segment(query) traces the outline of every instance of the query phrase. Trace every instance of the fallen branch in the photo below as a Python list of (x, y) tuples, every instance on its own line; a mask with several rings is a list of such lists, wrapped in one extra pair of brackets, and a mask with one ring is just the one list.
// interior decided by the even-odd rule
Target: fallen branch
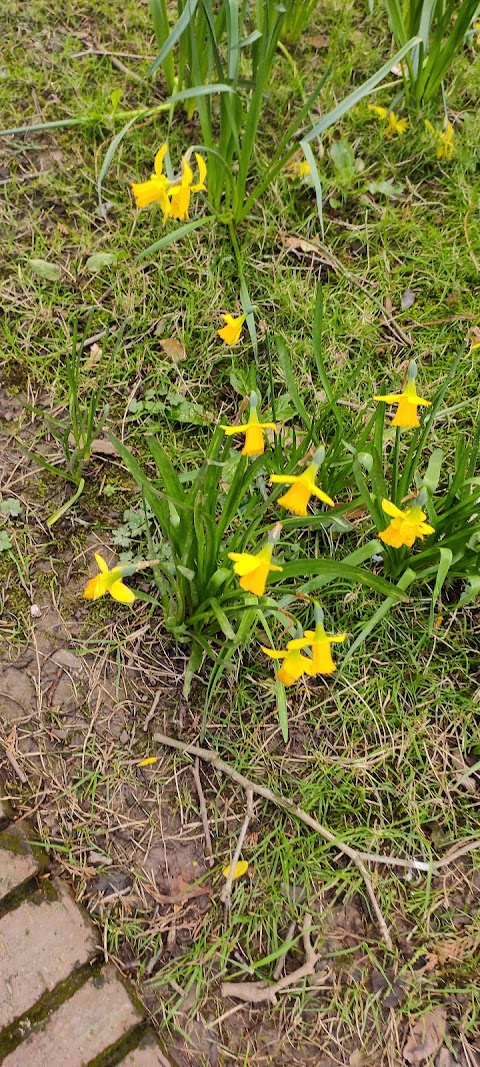
[(204, 832), (205, 842), (205, 849), (208, 857), (207, 861), (209, 866), (213, 866), (214, 862), (213, 852), (210, 831), (208, 821), (208, 814), (204, 795), (200, 777), (199, 760), (197, 756), (194, 766), (193, 773), (199, 801), (199, 807), (202, 824)]
[(312, 920), (310, 914), (305, 914), (302, 934), (305, 953), (305, 960), (304, 964), (271, 985), (263, 981), (255, 982), (222, 982), (221, 987), (221, 995), (256, 1004), (267, 1000), (274, 1006), (277, 1002), (277, 994), (284, 990), (295, 986), (300, 979), (313, 975), (315, 971), (315, 967), (321, 953), (316, 953), (311, 945), (310, 934)]
[(246, 813), (239, 835), (234, 855), (230, 864), (230, 869), (227, 877), (226, 882), (221, 894), (221, 900), (225, 906), (225, 925), (227, 925), (231, 907), (231, 892), (236, 866), (240, 856), (243, 844), (248, 828), (250, 821), (254, 814), (253, 805), (253, 792), (252, 788), (248, 788), (246, 792)]
[(198, 746), (189, 744), (159, 733), (154, 733), (154, 741), (173, 748), (186, 754), (191, 754), (212, 764), (216, 769), (230, 777), (246, 790), (250, 790), (262, 796), (273, 804), (286, 810), (308, 825), (352, 860), (361, 874), (374, 912), (384, 940), (388, 948), (392, 950), (393, 946), (384, 917), (377, 902), (369, 874), (365, 866), (362, 855), (356, 850), (340, 840), (330, 831), (295, 804), (289, 799), (273, 792), (268, 788), (246, 778), (222, 760), (216, 753)]

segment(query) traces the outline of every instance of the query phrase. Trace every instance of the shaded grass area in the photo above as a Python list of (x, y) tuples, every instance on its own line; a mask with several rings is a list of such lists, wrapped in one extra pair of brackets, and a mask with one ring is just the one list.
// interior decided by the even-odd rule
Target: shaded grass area
[[(79, 609), (78, 597), (94, 530), (110, 545), (110, 531), (120, 527), (124, 509), (139, 502), (124, 471), (110, 459), (94, 461), (78, 509), (49, 537), (41, 527), (60, 488), (47, 479), (14, 482), (9, 490), (26, 502), (25, 520), (15, 526), (15, 553), (0, 556), (5, 591), (4, 628), (13, 645), (31, 637), (30, 590), (55, 596), (79, 646), (109, 664), (112, 706), (123, 709), (125, 734), (93, 718), (89, 701), (62, 740), (54, 733), (67, 727), (54, 700), (47, 722), (36, 725), (48, 795), (10, 788), (26, 809), (39, 802), (39, 830), (102, 921), (106, 947), (139, 982), (162, 1028), (184, 1033), (186, 1062), (210, 1063), (198, 1032), (233, 1006), (218, 998), (220, 978), (270, 978), (293, 921), (288, 970), (302, 962), (298, 931), (307, 908), (323, 955), (316, 984), (289, 992), (276, 1012), (240, 1011), (206, 1032), (222, 1056), (245, 1054), (249, 1062), (347, 1062), (359, 1047), (397, 1063), (408, 1017), (445, 1002), (453, 1045), (478, 1041), (478, 860), (473, 854), (435, 878), (375, 869), (375, 890), (396, 944), (393, 958), (386, 954), (371, 919), (359, 873), (292, 818), (260, 803), (242, 854), (251, 863), (248, 877), (234, 886), (232, 917), (225, 923), (219, 897), (220, 869), (231, 857), (244, 813), (244, 795), (210, 769), (201, 771), (216, 858), (212, 874), (204, 859), (198, 797), (184, 760), (167, 758), (140, 773), (128, 760), (157, 751), (148, 731), (131, 728), (162, 692), (153, 725), (191, 739), (199, 732), (203, 692), (184, 709), (179, 693), (184, 656), (168, 644), (159, 621), (140, 616), (149, 628), (133, 658), (129, 644), (130, 620), (108, 602)], [(197, 463), (207, 443), (210, 420), (235, 414), (239, 399), (236, 386), (252, 357), (247, 343), (228, 351), (216, 336), (221, 312), (239, 310), (238, 269), (225, 231), (202, 231), (136, 269), (131, 260), (163, 232), (159, 214), (133, 212), (127, 184), (149, 175), (154, 152), (167, 127), (165, 118), (130, 130), (103, 185), (107, 212), (99, 213), (94, 179), (117, 124), (108, 119), (113, 89), (122, 88), (122, 109), (161, 101), (162, 87), (142, 85), (112, 66), (108, 56), (74, 56), (101, 43), (143, 78), (154, 50), (146, 11), (128, 3), (112, 17), (110, 3), (66, 5), (59, 23), (48, 0), (33, 7), (13, 4), (2, 28), (8, 78), (0, 81), (3, 125), (98, 112), (108, 117), (79, 131), (33, 134), (2, 142), (5, 317), (2, 326), (3, 414), (14, 395), (57, 407), (67, 403), (64, 357), (74, 318), (91, 319), (92, 336), (125, 325), (123, 348), (109, 369), (109, 424), (144, 456), (143, 432), (154, 427), (183, 468)], [(331, 382), (352, 408), (401, 380), (405, 359), (416, 357), (427, 396), (443, 378), (461, 341), (478, 325), (478, 94), (480, 78), (472, 49), (459, 55), (449, 94), (457, 143), (453, 162), (439, 163), (418, 119), (402, 139), (388, 141), (363, 105), (324, 141), (320, 167), (325, 199), (325, 247), (321, 246), (313, 192), (278, 179), (241, 232), (246, 278), (260, 328), (258, 379), (262, 392), (269, 386), (264, 335), (276, 330), (285, 337), (305, 403), (318, 395), (310, 338), (316, 276), (324, 278), (326, 354)], [(478, 832), (478, 775), (472, 771), (468, 788), (459, 784), (458, 753), (473, 766), (478, 760), (478, 608), (456, 613), (445, 596), (438, 629), (428, 637), (429, 598), (398, 608), (338, 677), (289, 696), (290, 740), (283, 746), (270, 676), (252, 648), (219, 689), (208, 727), (209, 743), (242, 773), (287, 795), (357, 848), (425, 859)], [(380, 65), (389, 47), (385, 23), (356, 4), (329, 3), (294, 55), (308, 90), (329, 61), (333, 66), (320, 105), (325, 110)], [(434, 443), (451, 448), (455, 426), (470, 431), (478, 407), (479, 361), (466, 354)], [(331, 625), (354, 636), (377, 605), (373, 595), (338, 588), (326, 599)], [(258, 145), (259, 166), (267, 163), (276, 132), (295, 98), (289, 65), (279, 56), (269, 102), (270, 127)], [(364, 166), (347, 180), (335, 171), (328, 149), (341, 132)], [(88, 857), (98, 849), (114, 859), (114, 872), (134, 871), (129, 894), (107, 900), (109, 868)], [(202, 904), (160, 905), (155, 895), (182, 890), (182, 861), (186, 881), (209, 886)], [(150, 831), (159, 850), (166, 837), (177, 841), (177, 868), (155, 858), (156, 884), (148, 883)], [(202, 407), (198, 423), (179, 422), (169, 400), (159, 414), (154, 400), (174, 394)], [(106, 251), (126, 253), (116, 266), (92, 277), (85, 265), (89, 254)], [(170, 138), (174, 157), (199, 135), (177, 115)], [(41, 280), (27, 262), (41, 257), (62, 267), (59, 284)], [(159, 341), (179, 338), (185, 356), (172, 363)], [(381, 313), (384, 303), (413, 342), (407, 346)], [(391, 196), (369, 191), (368, 184), (388, 181), (398, 190)], [(6, 439), (26, 430), (19, 417), (3, 425)], [(282, 238), (294, 235), (315, 245), (288, 250)], [(408, 287), (416, 293), (414, 306), (403, 312), (400, 299)], [(92, 863), (108, 883), (93, 887)], [(133, 807), (129, 837), (118, 837)], [(28, 65), (17, 42), (29, 39)], [(284, 393), (281, 370), (274, 368), (275, 385)], [(196, 838), (187, 860), (180, 849)], [(116, 493), (104, 497), (105, 477)], [(32, 432), (43, 437), (38, 418)], [(132, 411), (132, 397), (145, 405)]]

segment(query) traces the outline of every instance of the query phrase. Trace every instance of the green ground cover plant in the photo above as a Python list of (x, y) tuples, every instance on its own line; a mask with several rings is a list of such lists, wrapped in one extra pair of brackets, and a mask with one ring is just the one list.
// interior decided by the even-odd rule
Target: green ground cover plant
[[(7, 78), (0, 79), (5, 128), (43, 127), (2, 141), (5, 284), (0, 405), (2, 437), (11, 460), (2, 479), (1, 632), (16, 679), (36, 683), (33, 705), (13, 690), (12, 673), (0, 687), (22, 701), (14, 735), (2, 697), (2, 754), (8, 744), (29, 781), (22, 784), (5, 759), (5, 788), (100, 921), (106, 950), (137, 983), (179, 1062), (319, 1063), (401, 1063), (411, 1028), (437, 1009), (447, 1015), (440, 1054), (463, 1067), (478, 1053), (478, 728), (478, 313), (478, 60), (474, 33), (461, 43), (444, 78), (451, 147), (446, 155), (422, 118), (441, 128), (441, 96), (399, 130), (389, 119), (401, 72), (311, 143), (322, 191), (322, 236), (316, 190), (308, 176), (281, 169), (236, 230), (247, 297), (239, 302), (239, 266), (227, 226), (202, 225), (176, 240), (183, 223), (153, 208), (136, 212), (129, 187), (148, 178), (156, 152), (167, 139), (175, 167), (190, 146), (202, 155), (199, 113), (166, 104), (175, 87), (148, 73), (157, 51), (146, 6), (66, 5), (60, 26), (48, 1), (17, 5), (2, 24)], [(247, 193), (254, 187), (303, 101), (330, 67), (316, 104), (325, 116), (376, 73), (395, 51), (382, 5), (328, 3), (317, 8), (294, 46), (274, 51), (264, 123), (258, 126)], [(92, 383), (106, 381), (97, 414), (109, 403), (99, 451), (84, 457), (82, 493), (49, 529), (45, 521), (70, 501), (72, 486), (25, 456), (26, 449), (67, 473), (61, 440), (46, 435), (45, 412), (67, 427), (71, 394), (65, 369), (76, 322), (83, 347), (77, 402), (88, 413)], [(330, 650), (338, 670), (286, 686), (276, 676), (286, 659), (274, 663), (260, 647), (285, 653), (291, 622), (341, 638)], [(301, 475), (317, 448), (326, 449), (316, 483), (336, 505), (316, 504), (306, 520), (277, 504), (290, 487), (269, 485), (270, 474)], [(200, 756), (198, 770), (213, 852), (206, 849), (194, 760), (180, 748), (200, 741), (212, 755), (286, 804), (255, 794), (239, 858), (247, 866), (221, 899), (248, 813), (245, 786)], [(226, 987), (287, 978), (305, 963), (305, 930), (319, 959), (313, 972), (277, 994), (279, 1004), (235, 1001)], [(68, 623), (76, 704), (42, 643), (42, 612), (57, 604), (56, 625)], [(229, 556), (260, 553), (280, 521), (270, 561), (277, 566), (261, 596), (243, 589)], [(398, 517), (382, 510), (383, 499), (403, 511), (418, 505), (433, 531), (412, 546), (387, 545), (379, 537)], [(432, 404), (419, 411), (420, 427), (395, 429), (396, 403), (373, 399), (403, 393), (414, 361), (418, 395)], [(275, 423), (259, 459), (239, 455), (245, 440), (218, 428), (246, 426), (253, 392), (261, 422)], [(105, 561), (111, 584), (134, 590), (135, 603), (81, 599), (87, 581), (96, 581), (93, 551)], [(360, 867), (294, 813), (290, 803), (356, 853), (375, 857), (364, 862), (391, 943), (386, 942)], [(236, 480), (247, 482), (245, 495), (230, 496), (235, 516), (224, 536), (205, 537)], [(192, 673), (188, 700), (181, 696), (194, 633), (212, 648)], [(255, 322), (256, 352), (243, 320), (235, 345), (218, 336), (225, 314), (236, 324), (247, 313)], [(199, 619), (198, 605), (220, 567), (226, 574), (215, 604)], [(113, 139), (136, 111), (145, 113), (122, 138), (98, 189), (98, 178)], [(205, 221), (210, 167), (207, 154), (206, 190), (191, 195), (192, 222)], [(241, 657), (231, 637), (249, 611), (254, 629)], [(318, 276), (324, 298), (320, 349), (316, 323)], [(235, 652), (213, 678), (204, 715), (207, 681), (231, 645)], [(44, 124), (81, 115), (91, 118), (58, 130)], [(171, 233), (176, 239), (144, 258), (145, 250)], [(18, 35), (35, 43), (27, 58), (18, 51)], [(177, 741), (181, 751), (166, 748), (161, 735)], [(292, 650), (313, 661), (310, 647)]]

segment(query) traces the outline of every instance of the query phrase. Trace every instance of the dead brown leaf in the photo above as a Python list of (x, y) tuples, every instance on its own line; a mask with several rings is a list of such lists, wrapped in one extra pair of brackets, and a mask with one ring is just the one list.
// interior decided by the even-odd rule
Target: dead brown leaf
[(176, 362), (183, 361), (186, 357), (185, 349), (181, 342), (175, 338), (164, 338), (160, 340), (160, 345), (166, 356)]
[(449, 1049), (445, 1046), (442, 1046), (435, 1062), (435, 1067), (458, 1067), (459, 1062), (457, 1058), (453, 1056)]
[(410, 1064), (416, 1065), (421, 1063), (425, 1060), (436, 1055), (442, 1045), (446, 1029), (446, 1008), (439, 1007), (432, 1011), (427, 1012), (416, 1020), (411, 1027), (411, 1032), (403, 1049), (403, 1057)]
[(93, 343), (90, 348), (90, 354), (84, 365), (84, 370), (87, 371), (91, 369), (98, 364), (102, 356), (102, 348), (98, 344)]
[(107, 438), (103, 438), (94, 439), (91, 444), (91, 453), (99, 455), (104, 455), (109, 456), (117, 454), (115, 447)]
[(292, 235), (282, 234), (281, 239), (281, 243), (285, 249), (301, 258), (302, 255), (309, 254), (314, 256), (317, 261), (326, 264), (330, 267), (335, 270), (336, 266), (334, 262), (328, 256), (325, 252), (316, 242), (303, 239)]
[(319, 35), (310, 39), (310, 44), (314, 47), (318, 49), (324, 49), (329, 47), (330, 40), (329, 37), (323, 35)]

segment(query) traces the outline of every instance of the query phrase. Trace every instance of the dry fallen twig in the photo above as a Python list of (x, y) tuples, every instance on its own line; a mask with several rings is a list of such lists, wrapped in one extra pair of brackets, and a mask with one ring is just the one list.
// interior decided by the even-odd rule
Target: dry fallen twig
[(274, 1006), (277, 1002), (277, 994), (282, 991), (295, 985), (300, 979), (313, 975), (320, 955), (314, 951), (310, 938), (312, 920), (310, 914), (305, 914), (302, 932), (303, 942), (305, 953), (305, 962), (297, 969), (281, 978), (272, 985), (263, 981), (255, 982), (223, 982), (221, 986), (221, 996), (230, 997), (256, 1004), (267, 1000)]
[(14, 729), (5, 742), (1, 737), (0, 741), (5, 750), (5, 755), (15, 773), (22, 784), (28, 784), (28, 779), (27, 777), (19, 765), (14, 753), (14, 748), (16, 740), (16, 729)]
[(194, 766), (193, 773), (199, 801), (200, 814), (205, 838), (205, 847), (208, 858), (207, 862), (211, 868), (214, 863), (213, 851), (208, 821), (208, 814), (204, 795), (200, 777), (199, 764), (199, 759), (197, 756)]
[(253, 805), (253, 789), (249, 786), (246, 790), (246, 814), (241, 828), (233, 858), (230, 864), (230, 870), (224, 887), (221, 894), (221, 899), (225, 906), (225, 925), (227, 925), (231, 906), (231, 890), (234, 876), (235, 868), (239, 859), (244, 840), (247, 832), (250, 821), (254, 814)]

